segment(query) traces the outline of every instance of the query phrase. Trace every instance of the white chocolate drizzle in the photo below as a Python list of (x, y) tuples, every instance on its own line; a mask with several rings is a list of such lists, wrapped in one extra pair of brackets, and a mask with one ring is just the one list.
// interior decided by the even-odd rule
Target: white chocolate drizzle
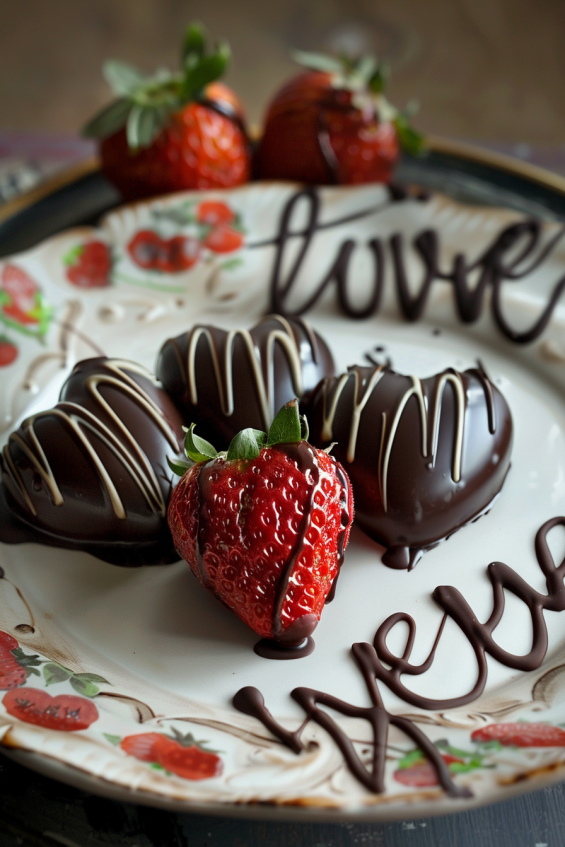
[[(265, 430), (269, 428), (275, 414), (274, 356), (275, 344), (279, 343), (285, 352), (289, 366), (294, 390), (299, 398), (303, 393), (302, 365), (299, 343), (288, 320), (278, 315), (269, 315), (264, 320), (276, 321), (280, 326), (269, 331), (265, 344), (265, 359), (263, 363), (257, 348), (257, 342), (249, 330), (239, 329), (229, 331), (225, 336), (224, 356), (222, 361), (212, 329), (206, 326), (198, 325), (191, 330), (187, 356), (187, 377), (191, 403), (195, 406), (198, 402), (196, 363), (197, 348), (201, 337), (206, 339), (212, 360), (222, 413), (226, 416), (231, 416), (234, 411), (234, 382), (233, 359), (235, 341), (238, 337), (243, 340), (248, 362), (251, 367), (257, 393)], [(315, 360), (316, 340), (313, 331), (306, 321), (299, 321), (307, 335)]]
[(46, 417), (57, 417), (70, 429), (84, 447), (108, 494), (115, 516), (120, 519), (126, 519), (126, 510), (109, 472), (88, 436), (89, 431), (112, 452), (136, 484), (153, 512), (163, 517), (166, 512), (166, 504), (155, 470), (133, 435), (100, 392), (99, 386), (112, 386), (133, 400), (159, 428), (175, 452), (179, 450), (178, 440), (159, 407), (148, 394), (127, 372), (138, 374), (158, 385), (154, 377), (141, 366), (124, 360), (107, 360), (100, 365), (100, 371), (85, 378), (85, 388), (95, 399), (102, 412), (109, 417), (116, 430), (117, 434), (96, 415), (77, 403), (65, 401), (59, 403), (56, 408), (38, 413), (26, 419), (22, 425), (26, 438), (18, 432), (13, 433), (3, 451), (5, 468), (33, 515), (37, 513), (10, 452), (10, 443), (16, 444), (28, 458), (33, 469), (48, 486), (55, 506), (64, 505), (64, 499), (35, 430), (36, 421)]
[[(387, 431), (387, 413), (382, 411), (378, 471), (378, 480), (385, 513), (388, 507), (387, 487), (390, 458), (401, 418), (411, 397), (415, 396), (418, 403), (421, 431), (421, 454), (425, 458), (431, 455), (431, 468), (435, 467), (444, 388), (448, 382), (453, 386), (456, 405), (456, 425), (452, 464), (452, 479), (457, 483), (461, 478), (466, 400), (466, 393), (461, 374), (451, 368), (438, 376), (435, 388), (431, 426), (428, 425), (429, 411), (421, 380), (410, 374), (411, 385), (400, 398)], [(354, 462), (361, 417), (373, 392), (387, 372), (385, 366), (378, 366), (372, 372), (363, 387), (364, 376), (361, 369), (354, 367), (338, 378), (328, 409), (328, 389), (330, 381), (325, 382), (323, 394), (323, 410), (322, 441), (333, 440), (335, 417), (342, 393), (349, 379), (353, 378), (354, 385), (347, 452), (347, 462)], [(431, 445), (427, 443), (431, 432)]]

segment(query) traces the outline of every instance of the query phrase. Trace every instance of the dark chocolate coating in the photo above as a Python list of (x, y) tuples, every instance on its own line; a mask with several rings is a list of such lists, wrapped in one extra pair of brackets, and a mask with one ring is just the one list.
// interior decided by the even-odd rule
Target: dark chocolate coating
[[(354, 490), (357, 524), (371, 537), (387, 548), (382, 561), (390, 567), (411, 569), (422, 554), (461, 527), (485, 513), (503, 485), (509, 468), (512, 442), (512, 418), (506, 401), (481, 369), (472, 369), (460, 374), (452, 369), (421, 381), (384, 368), (354, 367), (345, 375), (324, 380), (312, 395), (305, 410), (310, 424), (310, 441), (320, 448), (337, 441), (332, 451), (349, 475)], [(355, 404), (359, 409), (363, 402), (356, 439), (352, 437)], [(438, 420), (437, 447), (434, 460), (434, 423)], [(330, 420), (336, 395), (335, 416)]]
[(188, 332), (165, 342), (159, 354), (156, 371), (158, 377), (178, 408), (186, 425), (198, 424), (198, 434), (212, 442), (217, 449), (226, 449), (235, 434), (247, 427), (267, 431), (275, 415), (283, 405), (296, 397), (301, 400), (317, 385), (320, 379), (335, 374), (333, 358), (325, 342), (305, 321), (272, 315), (264, 318), (249, 331), (241, 330), (231, 333), (210, 325), (196, 325)]
[(105, 561), (125, 566), (167, 563), (178, 560), (167, 525), (166, 513), (173, 477), (165, 458), (180, 456), (183, 435), (180, 417), (172, 402), (150, 373), (135, 363), (115, 359), (93, 358), (78, 363), (63, 387), (56, 408), (29, 417), (10, 438), (1, 455), (2, 483), (0, 487), (0, 541), (11, 543), (31, 541), (88, 552)]

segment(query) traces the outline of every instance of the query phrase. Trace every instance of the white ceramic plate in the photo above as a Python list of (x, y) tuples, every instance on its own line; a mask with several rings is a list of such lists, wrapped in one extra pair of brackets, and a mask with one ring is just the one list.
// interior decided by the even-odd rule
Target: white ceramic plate
[[(492, 286), (487, 288), (477, 321), (463, 324), (456, 311), (453, 282), (435, 280), (421, 320), (407, 323), (398, 306), (389, 238), (402, 234), (412, 294), (421, 284), (422, 264), (410, 243), (430, 227), (438, 232), (441, 269), (447, 273), (459, 253), (474, 261), (521, 215), (503, 210), (461, 205), (438, 195), (392, 202), (384, 187), (329, 188), (301, 194), (294, 184), (259, 183), (227, 192), (178, 195), (113, 211), (97, 229), (80, 228), (57, 235), (30, 251), (4, 261), (0, 269), (1, 311), (8, 343), (0, 378), (0, 416), (4, 441), (27, 413), (52, 405), (66, 376), (78, 359), (102, 353), (131, 359), (152, 368), (161, 342), (201, 321), (227, 328), (248, 327), (273, 307), (272, 268), (281, 259), (275, 306), (299, 311), (317, 289), (347, 238), (355, 241), (346, 285), (352, 309), (362, 310), (375, 280), (371, 238), (384, 244), (384, 296), (377, 313), (358, 321), (340, 311), (334, 279), (305, 316), (331, 346), (339, 369), (365, 361), (366, 354), (389, 357), (396, 370), (426, 377), (449, 366), (465, 370), (480, 358), (512, 408), (515, 430), (512, 468), (493, 511), (430, 552), (411, 573), (388, 570), (379, 562), (382, 549), (354, 528), (335, 602), (326, 608), (316, 632), (316, 650), (309, 658), (273, 663), (252, 652), (257, 637), (196, 582), (183, 562), (164, 568), (120, 569), (78, 553), (29, 544), (0, 547), (0, 629), (16, 639), (22, 652), (39, 656), (26, 685), (54, 697), (82, 697), (92, 721), (87, 730), (63, 731), (15, 719), (6, 708), (8, 693), (0, 697), (0, 731), (5, 747), (35, 752), (35, 767), (123, 799), (232, 814), (280, 814), (377, 818), (449, 812), (488, 802), (563, 776), (565, 734), (565, 613), (545, 612), (549, 646), (542, 666), (527, 673), (488, 658), (488, 680), (483, 696), (461, 708), (421, 711), (379, 685), (387, 711), (408, 717), (445, 755), (455, 786), (468, 789), (469, 798), (447, 796), (409, 738), (394, 726), (389, 731), (383, 793), (372, 792), (353, 776), (332, 738), (312, 720), (303, 733), (309, 749), (296, 756), (255, 719), (234, 710), (231, 697), (244, 685), (261, 689), (269, 709), (286, 728), (297, 729), (305, 715), (289, 694), (297, 686), (309, 686), (361, 707), (370, 706), (367, 690), (349, 650), (352, 642), (372, 641), (377, 628), (391, 613), (406, 612), (416, 620), (417, 632), (411, 662), (423, 662), (432, 647), (443, 614), (430, 596), (437, 585), (455, 585), (484, 623), (493, 609), (493, 591), (485, 570), (491, 561), (504, 561), (539, 593), (547, 590), (534, 547), (535, 534), (547, 520), (565, 514), (565, 307), (557, 304), (547, 329), (528, 345), (514, 343), (493, 319)], [(540, 256), (543, 261), (519, 279), (503, 281), (498, 290), (504, 321), (517, 333), (534, 325), (565, 269), (565, 249), (559, 240), (544, 257), (544, 247), (561, 232), (557, 224), (544, 224), (539, 243), (521, 258), (528, 234), (499, 254), (507, 265), (523, 272)], [(186, 778), (125, 753), (119, 741), (139, 733), (191, 733), (221, 756), (222, 774), (205, 780)], [(453, 621), (448, 620), (431, 670), (403, 681), (416, 693), (439, 699), (456, 698), (473, 688), (478, 668), (470, 643)], [(167, 272), (139, 267), (128, 248), (137, 232), (155, 231), (164, 242), (182, 234), (191, 267)], [(528, 654), (532, 644), (532, 618), (525, 604), (506, 591), (506, 606), (495, 634), (497, 643), (514, 654)], [(331, 713), (365, 764), (371, 759), (373, 739), (368, 721)], [(235, 215), (227, 229), (202, 223), (202, 203), (220, 203)], [(557, 526), (547, 537), (557, 566), (565, 554), (565, 533)], [(98, 241), (96, 272), (83, 273), (84, 246)], [(399, 626), (390, 634), (389, 647), (402, 656), (407, 633)], [(301, 261), (294, 285), (284, 294), (284, 286), (297, 260)], [(279, 239), (284, 209), (289, 213), (287, 239)], [(501, 724), (489, 743), (479, 740), (494, 723)]]

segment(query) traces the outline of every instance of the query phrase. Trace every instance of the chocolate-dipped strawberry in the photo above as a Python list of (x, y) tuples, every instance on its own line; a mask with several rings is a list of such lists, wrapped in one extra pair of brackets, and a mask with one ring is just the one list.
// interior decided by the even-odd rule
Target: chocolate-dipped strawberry
[(240, 329), (228, 331), (209, 325), (196, 325), (188, 332), (165, 342), (159, 354), (156, 372), (163, 385), (181, 412), (184, 420), (197, 424), (201, 433), (222, 449), (226, 449), (234, 436), (245, 427), (268, 431), (278, 408), (296, 397), (301, 400), (325, 377), (335, 373), (332, 356), (325, 342), (304, 320), (270, 314), (249, 330)]
[(172, 486), (167, 457), (180, 455), (183, 436), (177, 409), (149, 371), (134, 363), (117, 359), (93, 358), (78, 363), (63, 387), (57, 407), (30, 416), (10, 437), (1, 455), (2, 483), (0, 487), (0, 541), (11, 543), (30, 541), (85, 551), (111, 563), (127, 566), (168, 563), (177, 559), (166, 520), (166, 511)]
[(264, 639), (254, 649), (267, 658), (292, 658), (309, 653), (314, 646), (310, 638), (338, 576), (353, 517), (353, 501), (348, 477), (334, 457), (313, 447), (302, 436), (296, 399), (280, 409), (268, 433), (249, 428), (235, 435), (227, 453), (218, 453), (210, 443), (194, 434), (194, 425), (187, 431), (186, 450), (191, 462), (171, 465), (182, 477), (174, 491), (169, 508), (169, 523), (177, 549), (200, 581)]
[(321, 447), (335, 441), (334, 453), (349, 474), (355, 495), (357, 524), (371, 537), (386, 547), (382, 562), (393, 568), (412, 568), (424, 552), (487, 511), (503, 485), (509, 468), (512, 442), (512, 419), (507, 403), (481, 367), (460, 373), (451, 369), (426, 379), (402, 375), (383, 367), (356, 367), (341, 376), (325, 379), (311, 396), (307, 409), (312, 442)]

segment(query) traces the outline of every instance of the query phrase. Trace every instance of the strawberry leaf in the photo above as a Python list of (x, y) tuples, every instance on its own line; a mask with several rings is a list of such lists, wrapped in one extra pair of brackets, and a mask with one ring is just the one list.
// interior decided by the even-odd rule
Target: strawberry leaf
[(406, 769), (425, 761), (425, 758), (423, 754), (420, 749), (416, 749), (406, 754), (396, 763), (398, 769)]
[(199, 96), (207, 85), (222, 76), (226, 70), (231, 57), (231, 52), (229, 46), (226, 42), (219, 42), (217, 52), (208, 56), (204, 56), (187, 68), (181, 88), (180, 96), (183, 103), (194, 99)]
[(70, 679), (71, 686), (81, 695), (92, 698), (99, 692), (99, 688), (94, 683), (80, 679), (73, 675)]
[(250, 428), (241, 431), (235, 435), (230, 444), (227, 454), (227, 461), (242, 459), (253, 459), (258, 457), (261, 450), (265, 445), (267, 436), (264, 432)]
[(62, 682), (72, 677), (72, 671), (69, 670), (58, 664), (50, 662), (43, 667), (43, 673), (46, 686)]
[(101, 683), (110, 684), (106, 679), (101, 676), (97, 674), (91, 673), (81, 673), (77, 674), (74, 674), (74, 678), (82, 680), (88, 682), (97, 683)]
[(267, 438), (267, 446), (270, 446), (281, 443), (292, 443), (302, 441), (301, 424), (298, 409), (298, 401), (294, 399), (281, 408), (275, 417), (271, 425)]
[(103, 733), (103, 735), (109, 743), (115, 746), (118, 746), (121, 742), (121, 736), (111, 734), (107, 733)]
[(113, 101), (99, 112), (89, 121), (84, 126), (81, 132), (84, 137), (89, 138), (98, 138), (102, 139), (114, 134), (125, 125), (131, 108), (131, 101), (123, 97)]
[(124, 62), (115, 60), (107, 60), (103, 65), (102, 71), (106, 80), (117, 96), (130, 96), (145, 84), (145, 77), (134, 67)]
[(214, 447), (206, 440), (194, 434), (195, 423), (193, 423), (187, 431), (184, 445), (187, 456), (195, 462), (206, 461), (217, 457), (218, 453)]
[(63, 263), (67, 266), (73, 266), (83, 253), (84, 251), (84, 244), (78, 244), (67, 251), (63, 257)]
[(163, 126), (165, 117), (168, 111), (163, 105), (151, 106), (144, 106), (137, 104), (133, 104), (128, 115), (126, 127), (128, 146), (133, 150), (148, 147), (157, 137)]
[(195, 463), (191, 460), (171, 460), (167, 455), (166, 459), (170, 469), (175, 475), (182, 477)]
[(396, 129), (399, 143), (403, 150), (405, 152), (412, 156), (422, 156), (427, 153), (427, 149), (424, 136), (416, 130), (410, 125), (406, 116), (399, 113), (393, 121)]
[(193, 22), (187, 27), (181, 49), (181, 63), (184, 67), (187, 57), (195, 55), (199, 58), (204, 55), (206, 43), (206, 30), (200, 22)]
[(330, 73), (336, 73), (341, 74), (344, 70), (344, 63), (340, 59), (324, 54), (294, 50), (291, 55), (294, 61), (310, 69)]

